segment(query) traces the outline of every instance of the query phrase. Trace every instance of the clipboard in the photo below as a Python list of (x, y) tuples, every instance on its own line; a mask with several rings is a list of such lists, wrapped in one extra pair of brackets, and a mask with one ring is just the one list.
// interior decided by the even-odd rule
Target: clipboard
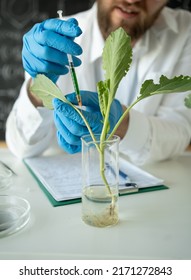
[[(45, 160), (47, 163), (47, 157), (42, 157), (27, 159), (24, 160), (24, 163), (31, 174), (37, 182), (39, 186), (53, 207), (55, 207), (67, 205), (81, 202), (81, 196), (62, 200), (57, 200), (50, 192), (39, 177), (30, 163), (32, 159), (33, 163), (36, 159), (37, 162), (39, 159), (42, 165), (42, 160)], [(156, 184), (158, 185), (142, 187), (141, 188), (137, 186), (127, 186), (127, 188), (123, 188), (121, 192), (119, 188), (119, 196), (123, 196), (128, 195), (146, 193), (146, 192), (155, 191), (168, 189), (170, 188), (165, 185), (161, 184)], [(61, 155), (63, 156), (55, 156), (54, 160), (58, 160), (62, 157), (67, 160), (67, 156), (65, 155)], [(147, 173), (145, 173), (149, 176), (153, 176), (151, 174)], [(158, 178), (156, 178), (156, 182), (160, 182), (162, 181), (157, 181)], [(71, 158), (72, 154), (68, 156)], [(135, 170), (137, 170), (137, 167), (135, 167)], [(138, 170), (140, 170), (139, 167)]]

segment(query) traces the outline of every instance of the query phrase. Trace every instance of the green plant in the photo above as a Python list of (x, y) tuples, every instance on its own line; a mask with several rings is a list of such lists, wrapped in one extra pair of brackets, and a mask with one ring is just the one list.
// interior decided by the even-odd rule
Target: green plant
[[(158, 84), (156, 84), (151, 80), (146, 80), (142, 85), (137, 99), (127, 108), (110, 134), (108, 135), (110, 129), (109, 118), (110, 109), (112, 102), (115, 97), (117, 89), (122, 78), (125, 76), (129, 69), (132, 61), (132, 51), (130, 38), (122, 28), (118, 28), (116, 31), (112, 32), (105, 42), (105, 45), (103, 51), (103, 68), (105, 71), (105, 80), (97, 82), (97, 87), (100, 109), (103, 119), (103, 127), (100, 138), (100, 145), (95, 146), (100, 154), (100, 173), (105, 184), (111, 194), (110, 188), (105, 177), (104, 170), (104, 142), (113, 136), (124, 118), (129, 112), (134, 105), (143, 99), (158, 94), (166, 94), (170, 93), (183, 92), (191, 90), (191, 77), (187, 76), (180, 76), (169, 79), (163, 75), (161, 76)], [(88, 123), (83, 115), (83, 111), (79, 109), (68, 101), (62, 94), (59, 88), (45, 76), (40, 74), (34, 80), (30, 90), (40, 98), (45, 106), (50, 109), (53, 109), (52, 100), (55, 97), (71, 105), (79, 114), (85, 123), (93, 140), (96, 141), (95, 137)], [(187, 107), (191, 107), (191, 93), (185, 100), (185, 104)]]

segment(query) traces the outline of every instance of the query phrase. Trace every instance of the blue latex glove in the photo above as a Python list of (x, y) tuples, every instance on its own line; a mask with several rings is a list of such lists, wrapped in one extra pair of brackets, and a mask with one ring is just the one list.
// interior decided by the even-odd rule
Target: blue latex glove
[(80, 46), (74, 42), (75, 37), (79, 36), (82, 32), (78, 25), (78, 21), (73, 18), (66, 21), (58, 19), (49, 19), (35, 25), (33, 27), (29, 32), (24, 35), (23, 40), (22, 58), (23, 62), (23, 66), (26, 72), (27, 71), (33, 79), (38, 73), (44, 74), (48, 77), (54, 82), (56, 82), (59, 76), (68, 73), (68, 69), (66, 65), (68, 65), (68, 60), (66, 54), (71, 54), (73, 57), (74, 66), (78, 66), (81, 64), (81, 60), (75, 56), (82, 54), (82, 50)]
[[(69, 105), (63, 102), (58, 99), (53, 99), (54, 113), (54, 120), (57, 130), (57, 135), (58, 143), (61, 148), (67, 152), (71, 154), (81, 151), (81, 137), (86, 134), (89, 134), (88, 130), (84, 122), (81, 118), (79, 114)], [(85, 91), (81, 91), (82, 105), (86, 106), (86, 110), (82, 112), (91, 127), (94, 133), (100, 133), (102, 129), (102, 116), (99, 107), (98, 98), (98, 94), (94, 92)], [(110, 121), (110, 132), (112, 131), (115, 125), (123, 113), (122, 107), (119, 101), (115, 99), (112, 104), (111, 107), (109, 119)], [(76, 95), (73, 93), (66, 96), (69, 101), (74, 104), (77, 105)]]

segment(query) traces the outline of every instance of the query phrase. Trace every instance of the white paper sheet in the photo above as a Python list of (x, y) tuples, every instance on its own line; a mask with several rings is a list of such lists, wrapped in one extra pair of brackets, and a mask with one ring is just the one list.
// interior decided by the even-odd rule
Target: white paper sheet
[[(82, 184), (81, 171), (81, 154), (67, 155), (69, 154), (64, 154), (60, 155), (48, 156), (43, 156), (25, 159), (25, 162), (32, 171), (38, 178), (44, 186), (55, 199), (55, 200), (59, 201), (77, 198), (81, 197)], [(163, 184), (163, 180), (156, 177), (146, 172), (123, 159), (120, 157), (119, 166), (120, 170), (127, 174), (130, 181), (137, 184), (139, 188), (149, 187), (153, 186), (157, 186)], [(119, 189), (124, 189), (126, 180), (119, 175)]]

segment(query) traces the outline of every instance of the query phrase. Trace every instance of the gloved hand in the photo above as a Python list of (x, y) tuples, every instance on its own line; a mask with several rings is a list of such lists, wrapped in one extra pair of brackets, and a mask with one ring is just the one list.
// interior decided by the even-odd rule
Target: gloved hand
[(72, 18), (66, 21), (59, 19), (48, 19), (41, 23), (36, 24), (29, 32), (24, 35), (23, 40), (22, 58), (23, 62), (23, 66), (26, 71), (34, 78), (38, 73), (44, 74), (54, 82), (56, 82), (59, 76), (67, 73), (69, 69), (65, 66), (69, 64), (68, 63), (67, 54), (71, 54), (73, 57), (74, 66), (78, 66), (81, 64), (81, 60), (75, 56), (82, 54), (82, 50), (80, 46), (74, 42), (75, 37), (79, 36), (82, 32), (80, 28), (76, 19)]
[[(89, 134), (88, 130), (84, 122), (78, 113), (69, 105), (55, 98), (53, 101), (54, 111), (54, 120), (57, 130), (57, 136), (58, 142), (61, 148), (67, 152), (71, 154), (81, 151), (81, 137), (86, 134)], [(99, 107), (98, 94), (94, 92), (85, 91), (81, 91), (81, 97), (83, 106), (86, 106), (86, 110), (82, 112), (94, 133), (100, 133), (102, 129), (102, 116)], [(115, 125), (123, 113), (122, 107), (119, 101), (115, 99), (112, 104), (111, 107), (109, 119), (110, 121), (110, 132), (112, 131)], [(77, 105), (76, 95), (73, 93), (66, 96), (69, 101), (74, 104)]]

